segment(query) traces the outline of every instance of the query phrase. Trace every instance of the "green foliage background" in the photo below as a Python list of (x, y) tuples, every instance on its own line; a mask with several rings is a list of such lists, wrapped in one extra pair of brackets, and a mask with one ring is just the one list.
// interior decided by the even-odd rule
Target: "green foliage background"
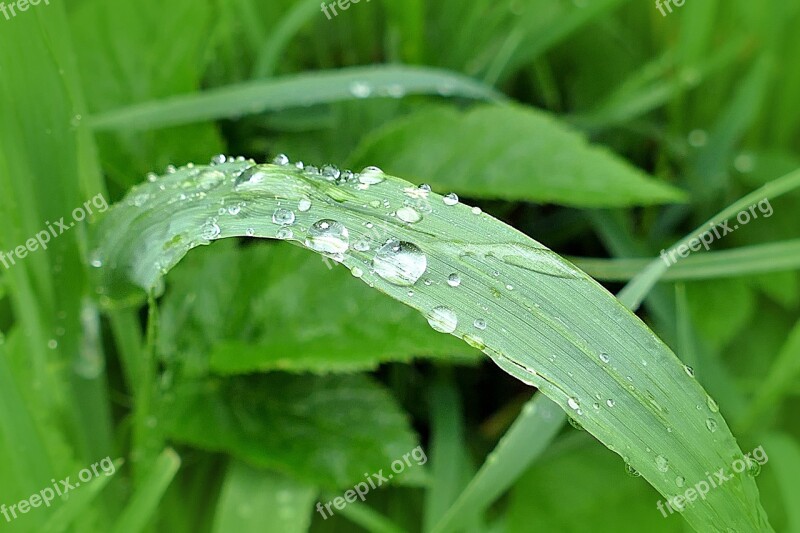
[[(662, 250), (741, 196), (800, 167), (799, 3), (779, 1), (693, 1), (664, 18), (649, 1), (378, 0), (354, 4), (329, 21), (316, 0), (49, 1), (0, 21), (0, 250), (9, 251), (99, 193), (116, 202), (150, 172), (226, 153), (264, 160), (282, 152), (311, 165), (375, 166), (443, 193), (451, 190), (574, 261), (615, 293)], [(157, 308), (101, 311), (88, 275), (87, 224), (79, 225), (0, 275), (0, 503), (13, 504), (107, 456), (121, 461), (115, 476), (96, 481), (49, 509), (37, 509), (1, 527), (19, 531), (429, 531), (440, 521), (533, 394), (468, 346), (431, 330), (420, 315), (360, 285), (342, 268), (329, 269), (317, 256), (277, 243), (224, 241), (193, 252), (168, 277)], [(774, 216), (761, 217), (670, 270), (639, 312), (715, 398), (745, 452), (762, 444), (770, 459), (756, 480), (775, 531), (800, 532), (800, 453), (797, 417), (800, 365), (798, 192), (773, 200)], [(508, 492), (485, 498), (486, 512), (462, 513), (466, 531), (682, 531), (688, 527), (675, 515), (665, 520), (654, 506), (660, 496), (599, 443), (553, 414), (531, 421), (530, 447), (502, 457)], [(328, 521), (313, 511), (316, 501), (326, 502), (421, 444), (430, 460)]]

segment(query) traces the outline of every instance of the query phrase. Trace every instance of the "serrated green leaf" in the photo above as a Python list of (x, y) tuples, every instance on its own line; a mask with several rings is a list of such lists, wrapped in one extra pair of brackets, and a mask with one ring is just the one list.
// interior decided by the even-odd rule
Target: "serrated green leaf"
[[(576, 418), (582, 426), (628, 462), (663, 495), (670, 497), (682, 492), (675, 481), (681, 476), (690, 484), (706, 477), (706, 471), (727, 466), (742, 453), (714, 403), (665, 344), (600, 285), (540, 244), (491, 217), (465, 205), (448, 205), (441, 196), (375, 171), (340, 181), (308, 169), (301, 171), (288, 166), (259, 165), (238, 161), (207, 167), (185, 168), (136, 189), (99, 225), (98, 248), (92, 254), (101, 299), (105, 304), (135, 302), (143, 290), (158, 291), (161, 277), (192, 248), (219, 238), (236, 236), (279, 237), (298, 245), (307, 244), (321, 253), (334, 254), (364, 282), (424, 313), (433, 325), (479, 347), (508, 373), (538, 388)], [(753, 478), (740, 475), (685, 509), (683, 516), (699, 531), (770, 530)], [(220, 210), (221, 204), (240, 206), (234, 215)], [(455, 287), (447, 280), (454, 273), (461, 280)], [(297, 209), (299, 201), (310, 200), (309, 209)]]
[[(252, 465), (270, 469), (290, 476), (298, 480), (331, 489), (350, 487), (363, 480), (363, 472), (376, 473), (382, 469), (386, 472), (393, 461), (408, 453), (418, 445), (407, 418), (388, 393), (371, 379), (361, 375), (299, 376), (277, 373), (239, 378), (179, 382), (172, 399), (163, 405), (168, 434), (178, 441), (211, 451), (223, 451)], [(394, 481), (406, 484), (420, 483), (425, 477), (422, 467), (413, 466)]]
[(424, 326), (425, 321), (418, 313), (363, 285), (354, 287), (348, 272), (294, 247), (264, 244), (237, 249), (233, 241), (224, 241), (189, 256), (170, 276), (170, 289), (162, 302), (160, 352), (165, 359), (180, 359), (186, 374), (203, 375), (209, 371), (223, 375), (275, 370), (324, 373), (372, 369), (387, 361), (410, 361), (415, 358), (444, 358), (473, 362), (479, 354), (455, 339), (440, 335)]

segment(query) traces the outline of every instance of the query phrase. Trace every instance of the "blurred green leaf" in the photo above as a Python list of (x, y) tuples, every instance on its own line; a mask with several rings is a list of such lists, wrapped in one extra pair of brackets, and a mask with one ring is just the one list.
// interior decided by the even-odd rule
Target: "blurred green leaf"
[(394, 174), (409, 176), (429, 183), (441, 190), (453, 190), (471, 197), (518, 200), (586, 207), (603, 207), (653, 204), (683, 201), (684, 195), (679, 190), (651, 178), (603, 148), (590, 145), (583, 137), (544, 112), (519, 106), (483, 106), (464, 113), (444, 107), (419, 112), (391, 123), (374, 135), (366, 139), (353, 158), (354, 166), (376, 164)]

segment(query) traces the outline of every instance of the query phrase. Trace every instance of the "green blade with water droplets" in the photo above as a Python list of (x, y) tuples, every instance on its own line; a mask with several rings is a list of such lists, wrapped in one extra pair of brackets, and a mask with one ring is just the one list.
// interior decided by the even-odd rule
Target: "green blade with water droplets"
[[(538, 388), (668, 498), (678, 496), (719, 469), (731, 470), (731, 465), (743, 455), (715, 404), (670, 349), (598, 283), (544, 246), (476, 208), (371, 168), (354, 175), (331, 167), (301, 169), (278, 158), (279, 164), (255, 165), (252, 161), (218, 159), (210, 166), (186, 166), (134, 188), (123, 202), (111, 209), (95, 228), (92, 258), (99, 300), (107, 306), (141, 303), (145, 291), (161, 292), (163, 276), (191, 249), (225, 237), (275, 238), (308, 248), (344, 265), (360, 281), (422, 312), (436, 330), (457, 336), (488, 354), (504, 371)], [(698, 531), (771, 531), (753, 478), (747, 469), (683, 508), (682, 516)]]

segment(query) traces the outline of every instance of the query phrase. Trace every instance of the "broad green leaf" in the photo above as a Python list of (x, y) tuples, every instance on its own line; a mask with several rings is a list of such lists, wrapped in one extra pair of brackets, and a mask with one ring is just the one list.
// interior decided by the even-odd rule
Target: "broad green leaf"
[(609, 207), (656, 204), (683, 201), (683, 193), (671, 186), (653, 179), (602, 147), (590, 145), (583, 137), (545, 112), (518, 106), (481, 106), (465, 112), (443, 107), (422, 111), (392, 123), (364, 142), (354, 157), (356, 163), (365, 164), (375, 163), (398, 175), (412, 176), (442, 189), (449, 189), (474, 197), (520, 200), (576, 206)]
[(239, 374), (270, 370), (324, 372), (372, 369), (387, 361), (410, 362), (414, 357), (457, 358), (465, 362), (474, 362), (478, 353), (455, 339), (440, 335), (425, 326), (424, 318), (414, 311), (362, 285), (353, 286), (351, 275), (332, 260), (325, 262), (294, 247), (264, 244), (238, 249), (234, 241), (224, 241), (189, 256), (170, 276), (169, 288), (161, 307), (160, 355), (166, 359), (179, 359), (186, 373), (203, 376), (209, 371), (222, 375)]
[[(163, 409), (167, 431), (175, 440), (211, 451), (223, 451), (255, 466), (271, 469), (299, 480), (332, 489), (350, 487), (363, 480), (364, 472), (376, 473), (382, 469), (387, 474), (392, 462), (415, 448), (417, 443), (406, 416), (386, 391), (370, 379), (362, 375), (298, 376), (279, 373), (238, 378), (179, 382), (174, 391), (174, 398), (164, 404)], [(424, 469), (415, 465), (393, 480), (404, 485), (418, 483), (424, 479)]]
[[(300, 170), (288, 165), (254, 165), (243, 160), (208, 166), (184, 168), (136, 188), (98, 227), (97, 247), (92, 253), (100, 300), (107, 305), (141, 302), (142, 290), (160, 292), (161, 277), (192, 248), (220, 238), (239, 236), (278, 238), (335, 257), (365, 283), (422, 312), (435, 329), (455, 335), (488, 354), (504, 371), (538, 388), (570, 414), (668, 498), (683, 492), (676, 480), (683, 477), (690, 485), (705, 477), (706, 470), (727, 466), (742, 453), (713, 401), (662, 341), (600, 285), (544, 246), (482, 212), (371, 168), (354, 177), (329, 168)], [(753, 478), (741, 475), (709, 494), (705, 500), (685, 508), (683, 515), (697, 530), (770, 530)], [(208, 436), (207, 416), (195, 430)]]
[(318, 491), (313, 487), (271, 472), (254, 468), (241, 462), (236, 461), (229, 466), (224, 482), (215, 518), (213, 532), (218, 533), (305, 533), (310, 525), (313, 503)]

